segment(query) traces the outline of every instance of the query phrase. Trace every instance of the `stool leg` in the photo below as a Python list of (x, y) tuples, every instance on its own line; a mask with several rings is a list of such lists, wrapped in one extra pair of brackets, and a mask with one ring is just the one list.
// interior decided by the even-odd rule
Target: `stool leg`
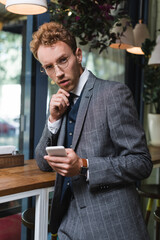
[(160, 199), (157, 199), (157, 209), (160, 209)]
[(156, 240), (159, 240), (160, 238), (159, 237), (159, 233), (160, 223), (158, 222), (156, 222)]
[(57, 234), (51, 234), (51, 240), (58, 240), (58, 238)]
[(149, 198), (148, 201), (146, 211), (145, 222), (147, 226), (148, 224), (148, 223), (150, 215), (152, 208), (153, 203), (153, 199)]
[[(156, 240), (159, 240), (160, 238), (160, 234), (158, 233), (160, 233), (159, 229), (160, 231), (160, 224), (157, 220), (156, 223)], [(157, 209), (160, 209), (160, 199), (158, 199), (157, 202)]]

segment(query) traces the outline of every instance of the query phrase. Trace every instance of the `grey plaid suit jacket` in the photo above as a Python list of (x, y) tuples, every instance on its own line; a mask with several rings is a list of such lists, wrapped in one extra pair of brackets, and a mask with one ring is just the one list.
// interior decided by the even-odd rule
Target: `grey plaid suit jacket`
[[(78, 112), (73, 139), (73, 148), (80, 157), (89, 159), (89, 182), (82, 176), (76, 176), (72, 178), (73, 189), (78, 213), (84, 227), (85, 240), (145, 240), (149, 239), (139, 204), (139, 200), (135, 185), (135, 182), (146, 178), (150, 175), (152, 168), (152, 164), (146, 143), (145, 134), (138, 120), (137, 115), (132, 96), (126, 85), (120, 83), (98, 79), (90, 72), (89, 77), (84, 90)], [(56, 135), (50, 134), (46, 123), (42, 136), (36, 149), (36, 160), (41, 170), (48, 171), (52, 170), (42, 156), (46, 155), (45, 147), (49, 145), (63, 145), (65, 136), (65, 115), (60, 130)], [(55, 186), (55, 190), (53, 199), (52, 210), (54, 216), (51, 221), (53, 225), (53, 234), (57, 231), (61, 221), (60, 212), (58, 209), (62, 182), (61, 176), (57, 173), (57, 178)], [(74, 230), (74, 226), (70, 226), (70, 231)]]

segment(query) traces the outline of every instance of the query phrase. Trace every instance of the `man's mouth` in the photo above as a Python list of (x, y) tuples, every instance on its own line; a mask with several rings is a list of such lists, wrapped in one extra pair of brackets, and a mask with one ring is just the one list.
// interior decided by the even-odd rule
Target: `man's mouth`
[(69, 82), (69, 80), (62, 80), (60, 81), (59, 81), (58, 85), (64, 86), (68, 84)]

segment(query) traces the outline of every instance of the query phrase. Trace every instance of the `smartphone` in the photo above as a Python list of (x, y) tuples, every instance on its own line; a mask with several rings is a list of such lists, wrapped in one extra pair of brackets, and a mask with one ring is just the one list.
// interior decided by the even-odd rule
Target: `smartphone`
[(65, 150), (64, 146), (48, 146), (50, 147), (46, 147), (46, 152), (47, 152), (49, 156), (59, 156), (63, 157), (67, 156), (66, 150)]

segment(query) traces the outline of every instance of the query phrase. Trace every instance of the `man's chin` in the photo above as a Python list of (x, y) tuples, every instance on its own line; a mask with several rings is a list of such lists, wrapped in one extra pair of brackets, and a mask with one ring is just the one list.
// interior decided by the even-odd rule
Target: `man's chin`
[(61, 86), (62, 89), (68, 92), (71, 92), (74, 88), (75, 87), (70, 85), (68, 86)]

